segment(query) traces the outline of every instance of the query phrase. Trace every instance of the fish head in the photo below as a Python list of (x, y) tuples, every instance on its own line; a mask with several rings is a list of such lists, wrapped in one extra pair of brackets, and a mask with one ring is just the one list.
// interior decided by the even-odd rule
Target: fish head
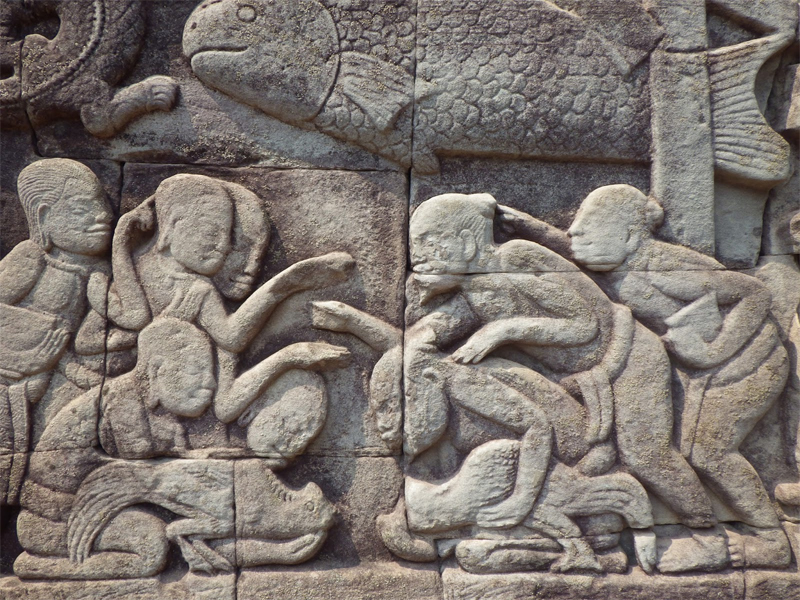
[(206, 0), (195, 9), (186, 22), (183, 35), (183, 51), (190, 59), (193, 72), (204, 83), (283, 121), (290, 123), (308, 121), (318, 113), (332, 88), (338, 67), (339, 43), (337, 31), (330, 13), (316, 0)]

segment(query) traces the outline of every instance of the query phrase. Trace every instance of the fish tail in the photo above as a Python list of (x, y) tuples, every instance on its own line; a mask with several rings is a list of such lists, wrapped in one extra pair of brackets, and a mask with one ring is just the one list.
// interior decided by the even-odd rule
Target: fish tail
[(714, 153), (716, 169), (743, 182), (758, 185), (774, 184), (787, 178), (790, 174), (789, 145), (781, 136), (770, 127), (759, 107), (755, 93), (756, 78), (760, 69), (769, 58), (788, 45), (789, 41), (785, 35), (778, 34), (712, 50), (708, 54), (714, 139)]

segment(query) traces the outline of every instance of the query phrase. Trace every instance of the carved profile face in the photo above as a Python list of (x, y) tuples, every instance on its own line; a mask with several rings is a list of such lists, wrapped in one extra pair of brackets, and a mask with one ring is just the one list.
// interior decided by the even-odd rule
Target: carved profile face
[(427, 228), (420, 228), (421, 230), (411, 232), (410, 239), (410, 251), (412, 268), (415, 272), (424, 273), (459, 273), (468, 270), (470, 261), (475, 257), (477, 246), (472, 232), (468, 230), (463, 230), (457, 233), (452, 231), (438, 231)]
[(111, 238), (111, 223), (113, 216), (105, 195), (99, 183), (76, 179), (69, 179), (60, 198), (56, 203), (41, 205), (39, 211), (39, 226), (44, 238), (53, 246), (68, 252), (84, 255), (99, 255), (107, 252)]
[(452, 193), (433, 197), (422, 203), (412, 214), (409, 224), (409, 240), (412, 269), (419, 273), (471, 273), (474, 262), (479, 262), (490, 250), (493, 245), (492, 222), (496, 206), (496, 200), (489, 194), (462, 194)]
[(604, 202), (602, 197), (591, 194), (584, 201), (567, 233), (571, 239), (571, 246), (575, 260), (593, 271), (609, 271), (621, 265), (633, 250), (631, 243), (632, 216), (630, 208), (624, 204)]
[(252, 292), (269, 239), (270, 224), (258, 198), (253, 193), (246, 190), (234, 190), (235, 204), (235, 215), (232, 247), (222, 267), (214, 277), (213, 282), (222, 295), (231, 300), (242, 301)]
[(207, 194), (194, 198), (194, 207), (184, 211), (172, 221), (168, 235), (170, 252), (175, 259), (188, 270), (204, 275), (212, 276), (220, 270), (231, 248), (231, 234), (233, 217), (230, 200), (226, 197), (222, 198), (215, 195)]

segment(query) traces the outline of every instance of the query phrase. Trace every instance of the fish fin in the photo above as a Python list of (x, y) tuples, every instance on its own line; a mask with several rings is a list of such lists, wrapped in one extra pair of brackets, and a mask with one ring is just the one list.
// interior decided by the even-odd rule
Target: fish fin
[(715, 168), (739, 180), (756, 184), (774, 184), (787, 178), (790, 174), (789, 143), (770, 127), (759, 107), (755, 92), (757, 74), (767, 60), (787, 45), (787, 38), (782, 35), (774, 35), (711, 50), (708, 53), (712, 115), (713, 120)]
[(380, 131), (385, 131), (393, 126), (400, 112), (413, 101), (414, 78), (402, 68), (369, 55), (347, 51), (341, 53), (341, 58), (338, 84), (345, 95), (363, 110), (365, 114)]

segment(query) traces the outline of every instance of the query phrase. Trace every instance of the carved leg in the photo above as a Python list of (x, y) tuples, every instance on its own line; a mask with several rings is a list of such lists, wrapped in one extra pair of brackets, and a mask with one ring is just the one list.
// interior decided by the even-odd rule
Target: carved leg
[(434, 543), (431, 539), (411, 534), (406, 516), (406, 509), (405, 500), (401, 497), (392, 513), (378, 516), (376, 520), (377, 529), (386, 547), (395, 555), (406, 560), (417, 562), (428, 562), (437, 559), (437, 551)]
[(616, 442), (621, 461), (638, 480), (680, 516), (681, 522), (690, 527), (711, 527), (716, 521), (712, 507), (696, 473), (672, 444), (673, 410), (670, 388), (671, 384), (670, 362), (661, 342), (654, 334), (638, 325), (634, 337), (633, 346), (625, 369), (614, 382)]

